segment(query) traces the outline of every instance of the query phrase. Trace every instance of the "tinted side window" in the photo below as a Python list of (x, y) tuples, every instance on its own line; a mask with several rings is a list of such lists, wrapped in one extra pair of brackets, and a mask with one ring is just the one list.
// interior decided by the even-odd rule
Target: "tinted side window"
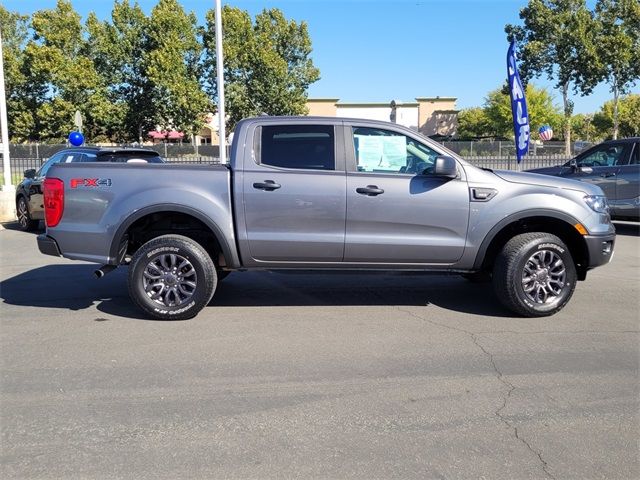
[(634, 146), (634, 150), (631, 156), (630, 160), (630, 164), (635, 165), (639, 165), (640, 163), (640, 143), (635, 143)]
[(36, 175), (38, 177), (44, 177), (52, 165), (56, 163), (59, 163), (62, 158), (64, 154), (60, 153), (58, 153), (47, 160), (40, 168)]
[(624, 144), (617, 145), (602, 145), (593, 149), (584, 155), (577, 159), (577, 164), (580, 166), (594, 167), (605, 166), (612, 166), (624, 163), (624, 153), (626, 145)]
[(412, 138), (399, 133), (382, 129), (365, 127), (354, 127), (353, 136), (357, 169), (360, 172), (411, 174), (428, 174), (439, 154), (435, 151)]
[(313, 125), (286, 125), (281, 126), (262, 126), (260, 163), (278, 167), (296, 169), (329, 170), (335, 170), (335, 139), (333, 126)]

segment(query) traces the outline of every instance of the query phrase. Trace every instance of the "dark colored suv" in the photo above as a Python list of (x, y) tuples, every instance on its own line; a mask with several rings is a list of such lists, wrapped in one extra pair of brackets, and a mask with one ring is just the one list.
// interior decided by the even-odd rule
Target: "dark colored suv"
[(150, 149), (139, 148), (105, 147), (79, 147), (62, 150), (51, 157), (37, 170), (33, 169), (25, 170), (22, 182), (17, 186), (16, 199), (16, 209), (19, 226), (21, 230), (27, 231), (36, 229), (44, 216), (42, 184), (50, 167), (58, 163), (83, 162), (118, 162), (135, 163), (139, 162), (154, 163), (164, 163), (158, 153)]
[(570, 161), (561, 166), (528, 170), (529, 172), (569, 178), (591, 183), (601, 187), (607, 197), (610, 208), (611, 217), (615, 219), (640, 221), (640, 136), (626, 139), (607, 141), (589, 148)]

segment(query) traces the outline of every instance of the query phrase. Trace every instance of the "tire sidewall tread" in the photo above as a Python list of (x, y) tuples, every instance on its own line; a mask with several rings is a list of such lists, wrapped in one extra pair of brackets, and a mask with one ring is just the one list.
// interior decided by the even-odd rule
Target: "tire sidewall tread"
[[(512, 311), (522, 316), (529, 317), (540, 317), (553, 315), (562, 309), (570, 300), (574, 292), (577, 280), (577, 274), (574, 262), (569, 250), (559, 237), (552, 234), (541, 232), (531, 232), (517, 235), (507, 242), (496, 259), (493, 275), (493, 285), (496, 295), (503, 305)], [(522, 288), (521, 277), (525, 262), (529, 259), (532, 254), (541, 249), (553, 250), (558, 254), (565, 264), (567, 287), (563, 291), (559, 300), (549, 305), (535, 305), (527, 299)]]
[[(183, 320), (193, 318), (209, 303), (215, 292), (217, 284), (217, 276), (215, 266), (208, 253), (195, 241), (183, 235), (168, 234), (157, 237), (142, 245), (135, 253), (129, 266), (128, 285), (129, 294), (135, 304), (151, 317), (164, 320)], [(142, 275), (149, 262), (156, 256), (163, 253), (172, 253), (181, 255), (190, 261), (196, 271), (197, 279), (196, 290), (191, 300), (186, 306), (174, 307), (163, 307), (149, 298), (143, 288)]]
[(39, 220), (32, 219), (31, 214), (29, 210), (29, 206), (28, 202), (24, 196), (25, 195), (19, 195), (16, 205), (16, 214), (18, 215), (19, 210), (21, 202), (24, 203), (27, 215), (27, 221), (25, 226), (22, 225), (18, 218), (18, 223), (20, 230), (25, 231), (32, 231), (37, 229), (39, 225)]

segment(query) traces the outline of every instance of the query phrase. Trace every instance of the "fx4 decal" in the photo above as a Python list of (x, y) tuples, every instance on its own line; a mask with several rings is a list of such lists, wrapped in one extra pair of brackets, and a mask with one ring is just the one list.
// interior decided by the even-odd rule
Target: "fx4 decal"
[(91, 178), (93, 179), (85, 178), (75, 178), (70, 180), (70, 187), (73, 189), (80, 187), (95, 187), (104, 186), (109, 187), (113, 185), (111, 179), (107, 179)]

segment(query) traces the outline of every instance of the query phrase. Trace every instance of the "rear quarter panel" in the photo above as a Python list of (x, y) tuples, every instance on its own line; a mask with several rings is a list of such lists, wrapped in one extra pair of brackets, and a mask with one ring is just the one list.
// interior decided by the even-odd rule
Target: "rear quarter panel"
[[(55, 165), (48, 173), (48, 177), (59, 178), (64, 182), (65, 200), (63, 217), (55, 228), (47, 228), (47, 233), (56, 240), (63, 255), (68, 258), (104, 263), (113, 263), (114, 259), (110, 257), (111, 247), (119, 227), (136, 217), (137, 212), (152, 210), (154, 206), (160, 211), (170, 211), (174, 208), (186, 207), (211, 221), (230, 244), (235, 246), (230, 194), (230, 175), (227, 167), (217, 166), (154, 164), (107, 164), (80, 163)], [(90, 182), (82, 182), (86, 178)]]

